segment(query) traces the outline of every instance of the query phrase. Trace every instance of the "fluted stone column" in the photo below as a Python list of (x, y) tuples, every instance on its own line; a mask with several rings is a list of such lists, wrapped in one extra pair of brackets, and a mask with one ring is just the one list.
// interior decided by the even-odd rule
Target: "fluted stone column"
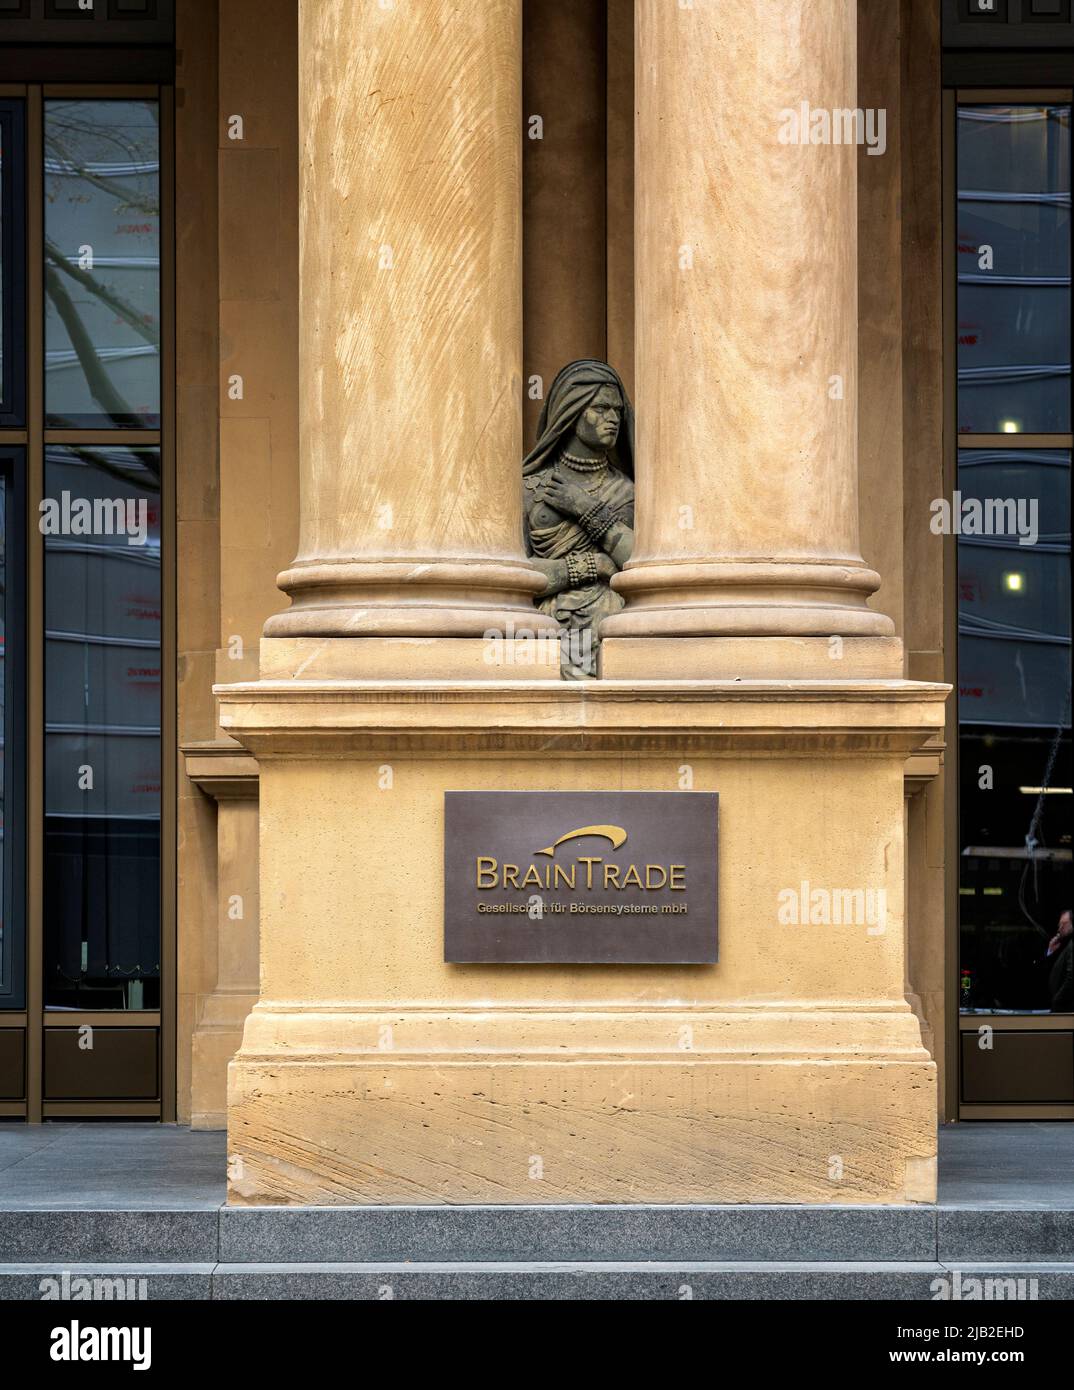
[[(902, 653), (889, 618), (865, 606), (880, 580), (860, 559), (857, 522), (856, 149), (854, 145), (782, 143), (788, 109), (852, 110), (856, 103), (855, 5), (849, 0), (704, 0), (687, 8), (664, 0), (636, 0), (637, 539), (633, 558), (615, 582), (628, 607), (604, 623), (604, 675), (833, 675), (830, 651), (839, 651), (842, 675), (900, 675)], [(857, 641), (831, 645), (832, 635)]]
[[(531, 604), (545, 581), (523, 556), (519, 475), (521, 439), (521, 0), (484, 0), (477, 6), (437, 0), (385, 6), (348, 0), (300, 0), (301, 534), (299, 556), (278, 580), (293, 606), (268, 621), (264, 646), (261, 674), (488, 674), (480, 663), (481, 634), (551, 626)], [(419, 639), (427, 661), (418, 659), (399, 639)], [(322, 639), (385, 639), (336, 646)], [(431, 652), (427, 639), (445, 639)]]

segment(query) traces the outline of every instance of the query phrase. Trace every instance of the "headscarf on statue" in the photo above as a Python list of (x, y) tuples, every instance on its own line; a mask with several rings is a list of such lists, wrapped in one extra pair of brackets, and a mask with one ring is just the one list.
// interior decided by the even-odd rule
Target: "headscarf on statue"
[(530, 476), (554, 464), (564, 446), (571, 436), (582, 413), (591, 403), (601, 388), (611, 385), (618, 389), (622, 399), (623, 407), (617, 444), (609, 453), (609, 461), (629, 478), (634, 477), (634, 417), (632, 407), (618, 373), (606, 363), (593, 359), (581, 359), (568, 364), (555, 376), (539, 416), (536, 444), (523, 461), (523, 476)]

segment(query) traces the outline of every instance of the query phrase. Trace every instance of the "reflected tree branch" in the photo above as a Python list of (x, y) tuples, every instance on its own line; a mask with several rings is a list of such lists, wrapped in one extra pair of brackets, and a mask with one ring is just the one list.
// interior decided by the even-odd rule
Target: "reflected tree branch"
[(103, 302), (147, 342), (159, 348), (159, 331), (146, 323), (133, 307), (113, 291), (94, 278), (92, 274), (73, 263), (59, 251), (53, 243), (46, 238), (45, 245), (46, 254), (53, 264)]
[(89, 334), (57, 271), (51, 266), (46, 266), (46, 291), (56, 308), (83, 371), (92, 397), (103, 410), (115, 419), (132, 418), (135, 413), (113, 385), (97, 355)]

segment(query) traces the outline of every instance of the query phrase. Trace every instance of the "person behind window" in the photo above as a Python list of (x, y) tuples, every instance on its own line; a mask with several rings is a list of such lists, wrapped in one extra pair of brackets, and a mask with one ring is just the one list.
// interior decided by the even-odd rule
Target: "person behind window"
[(1056, 1013), (1074, 1010), (1074, 931), (1070, 908), (1061, 912), (1056, 933), (1050, 940), (1043, 962), (1047, 975), (1047, 984), (1051, 1010)]

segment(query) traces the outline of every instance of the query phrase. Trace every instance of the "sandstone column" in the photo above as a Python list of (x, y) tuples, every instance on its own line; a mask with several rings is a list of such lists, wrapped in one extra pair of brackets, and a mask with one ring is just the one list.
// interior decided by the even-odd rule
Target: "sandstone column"
[[(300, 214), (301, 537), (298, 558), (278, 579), (293, 605), (267, 622), (264, 648), (261, 675), (416, 674), (423, 669), (410, 639), (421, 639), (436, 674), (484, 674), (477, 651), (482, 633), (550, 626), (531, 606), (544, 581), (523, 557), (519, 474), (521, 431), (520, 0), (485, 0), (478, 6), (435, 0), (388, 6), (351, 0), (304, 0), (299, 4), (301, 209)], [(448, 639), (428, 654), (428, 639)]]
[(692, 675), (832, 674), (829, 637), (868, 639), (838, 646), (841, 675), (901, 675), (901, 651), (889, 619), (865, 605), (880, 579), (860, 558), (857, 521), (856, 146), (809, 142), (813, 125), (804, 121), (804, 144), (787, 142), (789, 111), (852, 112), (856, 102), (855, 5), (847, 0), (700, 0), (688, 7), (659, 0), (638, 0), (636, 11), (636, 200), (638, 493), (636, 553), (615, 583), (628, 607), (604, 623), (604, 675)]

